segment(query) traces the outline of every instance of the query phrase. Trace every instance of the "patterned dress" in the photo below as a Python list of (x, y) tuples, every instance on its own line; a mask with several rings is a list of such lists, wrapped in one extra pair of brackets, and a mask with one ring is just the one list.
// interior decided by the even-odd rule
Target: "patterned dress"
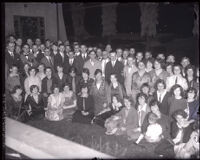
[(58, 121), (63, 119), (64, 118), (63, 115), (63, 97), (62, 93), (57, 94), (59, 95), (52, 94), (49, 96), (48, 101), (47, 112), (46, 110), (45, 116), (48, 120), (53, 121)]

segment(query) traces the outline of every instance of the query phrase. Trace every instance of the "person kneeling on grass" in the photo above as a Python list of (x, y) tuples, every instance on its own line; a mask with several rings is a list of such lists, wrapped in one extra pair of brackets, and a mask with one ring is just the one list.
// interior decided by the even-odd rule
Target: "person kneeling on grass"
[(163, 137), (162, 132), (163, 132), (162, 129), (161, 125), (158, 123), (157, 122), (158, 118), (159, 119), (157, 115), (153, 113), (150, 113), (148, 118), (149, 124), (148, 128), (147, 126), (147, 131), (145, 133), (141, 133), (139, 137), (136, 141), (136, 144), (139, 144), (142, 139), (145, 138), (146, 141), (150, 143), (154, 143), (159, 142), (162, 138)]

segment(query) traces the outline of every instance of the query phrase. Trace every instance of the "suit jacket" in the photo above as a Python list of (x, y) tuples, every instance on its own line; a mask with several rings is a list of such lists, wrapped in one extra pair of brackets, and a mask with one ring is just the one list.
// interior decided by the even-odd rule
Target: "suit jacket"
[(76, 57), (77, 63), (77, 74), (80, 75), (82, 74), (83, 67), (85, 62), (88, 60), (89, 60), (89, 56), (87, 56), (84, 60), (81, 54), (80, 55)]
[(161, 103), (160, 104), (159, 99), (157, 95), (157, 92), (155, 92), (153, 96), (155, 100), (156, 99), (159, 103), (158, 106), (161, 113), (166, 115), (169, 116), (169, 112), (170, 108), (169, 103), (169, 99), (171, 96), (169, 92), (166, 92), (165, 96), (163, 98)]
[(20, 56), (21, 61), (23, 65), (27, 63), (32, 66), (35, 67), (37, 67), (38, 63), (35, 58), (33, 54), (29, 53), (28, 56), (28, 58), (26, 58), (26, 56), (22, 54)]
[[(76, 89), (76, 93), (74, 94), (78, 94), (79, 90), (79, 86), (78, 86), (80, 82), (81, 77), (79, 76), (75, 76), (75, 81)], [(67, 76), (67, 80), (66, 80), (69, 85), (71, 90), (72, 90), (72, 79), (74, 79), (70, 76)]]
[(71, 66), (72, 68), (72, 66), (76, 68), (77, 70), (78, 68), (78, 63), (76, 57), (74, 59), (72, 65), (69, 63), (69, 59), (67, 56), (64, 64), (64, 72), (65, 74), (69, 74), (69, 70)]
[(95, 79), (95, 75), (94, 74), (96, 69), (101, 69), (101, 62), (100, 62), (97, 60), (94, 61), (94, 65), (91, 64), (90, 59), (89, 60), (85, 62), (84, 67), (84, 68), (88, 68), (90, 73), (89, 77), (93, 79)]
[(56, 73), (53, 78), (56, 80), (54, 81), (56, 85), (57, 84), (59, 87), (60, 91), (64, 89), (63, 88), (67, 81), (67, 75), (65, 74), (64, 73), (62, 79), (60, 79), (60, 76), (59, 78), (58, 73)]
[[(41, 87), (42, 85), (41, 89), (41, 93), (47, 93), (47, 79), (49, 78), (45, 77), (42, 81), (42, 83)], [(53, 85), (55, 84), (55, 80), (52, 76), (51, 78), (52, 80), (51, 93), (53, 93)]]
[(17, 66), (20, 67), (21, 59), (20, 61), (20, 56), (14, 53), (13, 52), (14, 56), (11, 56), (9, 52), (7, 50), (5, 53), (5, 60), (8, 66), (9, 69), (13, 64), (19, 65)]
[(41, 51), (37, 51), (39, 52), (35, 58), (35, 59), (39, 64), (41, 61), (41, 60), (44, 56), (44, 55)]
[(94, 113), (94, 101), (92, 95), (90, 95), (86, 98), (85, 99), (85, 110), (83, 107), (83, 98), (84, 97), (78, 96), (77, 101), (77, 106), (79, 111), (82, 111), (89, 112), (89, 114), (93, 115)]
[(38, 97), (38, 103), (36, 102), (32, 95), (28, 95), (27, 100), (26, 98), (25, 104), (28, 108), (29, 106), (30, 105), (32, 112), (33, 115), (37, 115), (39, 113), (44, 113), (44, 103), (42, 94), (39, 94)]
[(111, 61), (108, 62), (105, 67), (105, 77), (106, 81), (110, 84), (110, 77), (111, 73), (115, 73), (117, 76), (118, 82), (122, 85), (124, 85), (123, 81), (124, 83), (124, 80), (122, 74), (123, 74), (123, 70), (124, 66), (123, 66), (122, 62), (120, 62), (117, 60), (114, 67), (112, 66)]
[(60, 53), (61, 52), (59, 52), (55, 55), (54, 56), (54, 66), (55, 72), (58, 65), (60, 65), (64, 68), (65, 63), (66, 63), (68, 58), (66, 54), (65, 53), (64, 51), (64, 57), (63, 59)]
[(45, 55), (41, 60), (41, 64), (42, 63), (46, 66), (44, 67), (48, 67), (52, 68), (53, 73), (55, 73), (54, 66), (54, 59), (55, 58), (51, 57), (52, 63), (50, 63), (48, 59), (47, 59)]

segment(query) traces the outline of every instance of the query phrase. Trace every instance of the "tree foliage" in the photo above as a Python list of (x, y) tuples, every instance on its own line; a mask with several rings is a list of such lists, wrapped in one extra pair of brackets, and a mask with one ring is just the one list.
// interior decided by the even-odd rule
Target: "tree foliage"
[(140, 3), (139, 3), (141, 14), (140, 20), (141, 24), (141, 36), (154, 37), (156, 34), (157, 33), (156, 26), (158, 23), (158, 5), (160, 4), (156, 3), (152, 3), (142, 2)]
[(199, 33), (199, 4), (197, 3), (195, 4), (194, 5), (194, 10), (196, 17), (194, 21), (193, 34), (193, 35), (197, 35), (198, 37)]
[(85, 30), (84, 23), (85, 9), (83, 3), (71, 3), (72, 16), (73, 24), (75, 35), (76, 38), (79, 38), (84, 37), (89, 35), (87, 31)]
[(116, 14), (117, 3), (102, 3), (102, 19), (103, 31), (102, 35), (105, 36), (115, 35), (117, 31), (116, 28), (117, 15)]

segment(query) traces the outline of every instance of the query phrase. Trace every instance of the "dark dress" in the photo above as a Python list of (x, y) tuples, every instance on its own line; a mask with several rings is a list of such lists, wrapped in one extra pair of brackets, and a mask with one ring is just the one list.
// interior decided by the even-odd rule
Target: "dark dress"
[(30, 105), (32, 113), (30, 116), (30, 120), (31, 119), (35, 120), (40, 119), (44, 117), (44, 104), (45, 106), (44, 101), (44, 99), (41, 93), (40, 95), (39, 93), (38, 98), (38, 102), (36, 102), (32, 95), (28, 95), (27, 100), (26, 98), (25, 104), (27, 107), (27, 109)]
[(26, 109), (23, 104), (23, 98), (20, 99), (22, 100), (16, 100), (11, 94), (7, 94), (6, 97), (6, 107), (5, 112), (6, 110), (6, 116), (13, 119), (18, 120), (23, 122), (26, 121), (27, 117), (27, 114)]
[(88, 88), (88, 94), (90, 91), (90, 89), (94, 81), (94, 80), (90, 78), (86, 81), (82, 78), (81, 78), (77, 87), (76, 86), (77, 90), (77, 93), (80, 93), (81, 91), (82, 86), (87, 86)]
[[(72, 121), (73, 122), (83, 123), (90, 124), (92, 119), (94, 116), (94, 101), (92, 96), (90, 95), (89, 94), (87, 98), (79, 96), (78, 95), (77, 102), (77, 111), (74, 113)], [(89, 112), (89, 114), (88, 115), (84, 115), (83, 116), (82, 111)]]
[(189, 112), (189, 120), (194, 119), (194, 120), (198, 120), (199, 116), (198, 117), (199, 105), (199, 100), (195, 100), (192, 102), (188, 102)]

